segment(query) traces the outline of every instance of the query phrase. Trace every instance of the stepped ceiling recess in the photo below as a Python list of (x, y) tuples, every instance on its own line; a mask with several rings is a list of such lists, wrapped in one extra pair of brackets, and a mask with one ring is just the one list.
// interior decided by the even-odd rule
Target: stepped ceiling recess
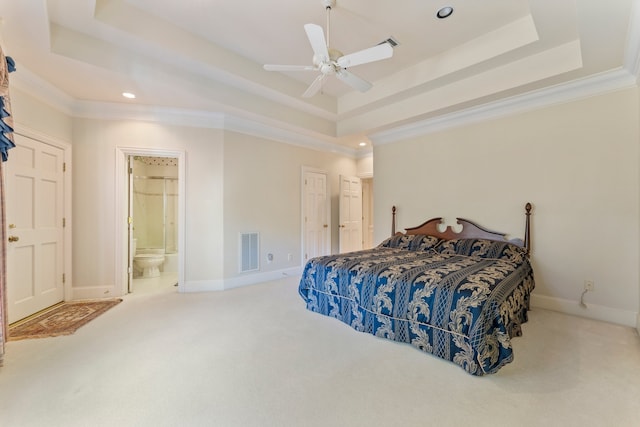
[[(78, 117), (124, 117), (223, 127), (355, 154), (370, 149), (370, 142), (381, 143), (459, 122), (616, 89), (637, 84), (640, 35), (639, 5), (633, 0), (392, 0), (338, 0), (331, 12), (330, 45), (346, 54), (365, 49), (391, 38), (397, 42), (392, 58), (355, 67), (351, 71), (374, 85), (362, 94), (335, 78), (327, 80), (320, 93), (307, 99), (301, 96), (318, 73), (264, 71), (263, 64), (311, 64), (313, 54), (303, 24), (314, 23), (326, 29), (327, 15), (321, 0), (0, 0), (0, 41), (6, 53), (15, 59), (18, 71), (12, 74), (12, 84)], [(453, 6), (454, 12), (448, 19), (437, 19), (436, 12), (444, 6)], [(123, 99), (122, 92), (134, 92), (136, 99)], [(360, 141), (367, 141), (368, 147), (359, 148)]]

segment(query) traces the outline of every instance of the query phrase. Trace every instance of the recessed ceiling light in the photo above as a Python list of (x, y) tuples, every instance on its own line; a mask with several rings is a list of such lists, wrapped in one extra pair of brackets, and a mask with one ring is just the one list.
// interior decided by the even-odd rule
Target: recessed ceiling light
[(123, 91), (122, 96), (129, 99), (134, 99), (136, 98), (135, 94), (128, 92), (124, 92)]
[(366, 146), (367, 145), (366, 142), (361, 142), (358, 144), (362, 147)]
[(453, 7), (449, 6), (445, 6), (438, 10), (436, 14), (437, 18), (442, 19), (449, 18), (447, 17), (451, 16), (454, 10)]

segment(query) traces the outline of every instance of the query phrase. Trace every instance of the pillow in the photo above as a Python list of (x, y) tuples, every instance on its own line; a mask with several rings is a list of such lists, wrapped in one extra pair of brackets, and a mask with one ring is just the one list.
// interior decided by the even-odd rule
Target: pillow
[(408, 235), (399, 233), (387, 239), (380, 244), (379, 247), (385, 247), (403, 249), (414, 251), (427, 251), (435, 248), (441, 241), (437, 237), (425, 235)]
[(526, 256), (526, 250), (523, 248), (509, 242), (495, 241), (483, 239), (452, 239), (454, 240), (445, 241), (437, 248), (440, 253), (445, 254), (453, 254), (471, 256), (476, 256), (484, 258), (504, 259), (505, 260), (518, 263), (523, 262)]

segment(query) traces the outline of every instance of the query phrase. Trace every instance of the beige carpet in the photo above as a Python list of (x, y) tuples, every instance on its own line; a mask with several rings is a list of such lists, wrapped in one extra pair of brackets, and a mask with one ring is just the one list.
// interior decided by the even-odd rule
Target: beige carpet
[(13, 324), (9, 326), (8, 335), (8, 340), (11, 341), (35, 338), (55, 337), (56, 336), (73, 334), (79, 328), (97, 317), (122, 301), (122, 299), (108, 299), (110, 300), (90, 301), (65, 302)]
[(456, 365), (426, 354), (407, 344), (393, 342), (359, 332), (336, 320), (307, 311), (297, 291), (299, 276), (221, 292), (177, 293), (171, 283), (157, 294), (148, 290), (123, 296), (124, 302), (75, 333), (62, 339), (9, 341), (4, 366), (0, 370), (0, 425), (26, 427), (176, 427), (572, 427), (640, 427), (640, 339), (635, 329), (533, 308), (521, 336), (513, 340), (515, 360), (493, 375), (473, 377)]

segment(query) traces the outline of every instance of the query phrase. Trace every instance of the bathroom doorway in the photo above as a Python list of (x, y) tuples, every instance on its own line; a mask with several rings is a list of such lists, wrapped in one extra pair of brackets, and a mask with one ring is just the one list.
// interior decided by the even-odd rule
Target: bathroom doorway
[(128, 155), (129, 185), (129, 228), (130, 244), (129, 283), (128, 292), (148, 292), (174, 289), (177, 290), (178, 282), (178, 200), (179, 192), (178, 157)]
[[(116, 175), (117, 194), (115, 207), (119, 218), (116, 225), (116, 270), (121, 273), (116, 275), (116, 288), (120, 290), (121, 294), (155, 292), (159, 290), (184, 292), (185, 204), (185, 179), (186, 171), (185, 152), (180, 150), (171, 150), (117, 147), (116, 168), (122, 172)], [(140, 255), (136, 263), (136, 255)]]

